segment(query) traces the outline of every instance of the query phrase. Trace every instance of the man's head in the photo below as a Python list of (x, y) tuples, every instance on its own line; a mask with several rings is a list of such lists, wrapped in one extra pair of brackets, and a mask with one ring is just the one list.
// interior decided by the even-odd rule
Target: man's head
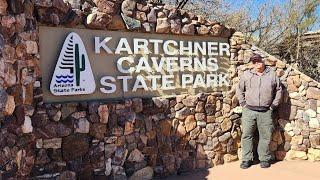
[(265, 69), (265, 64), (262, 58), (259, 54), (255, 54), (250, 58), (250, 62), (251, 61), (256, 72), (258, 72), (262, 73)]

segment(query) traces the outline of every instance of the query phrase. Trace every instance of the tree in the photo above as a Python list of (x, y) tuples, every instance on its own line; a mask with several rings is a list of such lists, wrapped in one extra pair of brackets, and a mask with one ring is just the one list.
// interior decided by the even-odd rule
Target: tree
[[(300, 69), (301, 70), (306, 72), (306, 69), (315, 69), (314, 64), (306, 61), (311, 61), (304, 57), (306, 53), (301, 52), (306, 49), (301, 48), (302, 40), (302, 36), (307, 32), (314, 28), (319, 22), (318, 12), (320, 7), (320, 0), (285, 0), (284, 2), (280, 0), (266, 0), (266, 3), (259, 6), (253, 4), (253, 0), (246, 0), (244, 4), (236, 9), (231, 7), (230, 1), (226, 0), (164, 0), (164, 2), (174, 5), (175, 3), (177, 5), (183, 1), (185, 4), (184, 9), (200, 14), (207, 18), (224, 24), (228, 26), (235, 27), (236, 30), (244, 33), (250, 42), (269, 53), (277, 56), (290, 64), (297, 64)], [(307, 50), (307, 52), (317, 53), (319, 51), (313, 50)], [(319, 61), (320, 55), (319, 53), (317, 57), (315, 54), (316, 61)], [(316, 79), (315, 73), (311, 74), (306, 73)], [(309, 66), (305, 67), (307, 63)], [(320, 72), (316, 71), (319, 75)]]

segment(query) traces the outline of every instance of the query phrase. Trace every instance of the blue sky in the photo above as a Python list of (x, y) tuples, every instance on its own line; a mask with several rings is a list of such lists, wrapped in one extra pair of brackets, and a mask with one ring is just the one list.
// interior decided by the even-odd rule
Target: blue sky
[[(244, 4), (249, 5), (252, 9), (253, 12), (251, 13), (254, 15), (258, 13), (258, 10), (255, 11), (254, 8), (255, 6), (259, 7), (264, 4), (276, 4), (283, 5), (284, 3), (290, 1), (288, 0), (226, 0), (229, 1), (232, 6), (231, 8), (235, 8), (236, 9), (240, 7), (244, 6)], [(312, 29), (315, 30), (320, 30), (320, 22), (318, 22), (316, 26)], [(320, 18), (320, 7), (318, 7), (317, 12), (317, 13)]]

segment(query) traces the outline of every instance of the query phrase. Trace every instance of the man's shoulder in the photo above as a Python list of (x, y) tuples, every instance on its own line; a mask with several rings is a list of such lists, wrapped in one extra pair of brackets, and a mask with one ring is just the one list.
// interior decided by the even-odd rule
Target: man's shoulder
[(273, 76), (277, 76), (276, 71), (277, 70), (273, 67), (266, 67), (269, 69), (268, 73)]
[(244, 71), (243, 76), (246, 77), (251, 76), (252, 75), (252, 71), (251, 73), (252, 69), (248, 69)]

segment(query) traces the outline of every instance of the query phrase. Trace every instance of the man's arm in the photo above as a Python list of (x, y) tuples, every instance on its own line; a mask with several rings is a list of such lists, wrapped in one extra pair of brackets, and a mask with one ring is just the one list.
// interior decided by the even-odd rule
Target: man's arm
[(271, 109), (275, 109), (279, 106), (282, 96), (282, 87), (281, 82), (279, 78), (279, 77), (276, 76), (275, 78), (276, 82), (275, 95), (275, 97), (270, 107)]
[(244, 74), (240, 79), (240, 80), (236, 88), (236, 95), (238, 99), (241, 106), (244, 107), (246, 105), (245, 94), (245, 85)]

